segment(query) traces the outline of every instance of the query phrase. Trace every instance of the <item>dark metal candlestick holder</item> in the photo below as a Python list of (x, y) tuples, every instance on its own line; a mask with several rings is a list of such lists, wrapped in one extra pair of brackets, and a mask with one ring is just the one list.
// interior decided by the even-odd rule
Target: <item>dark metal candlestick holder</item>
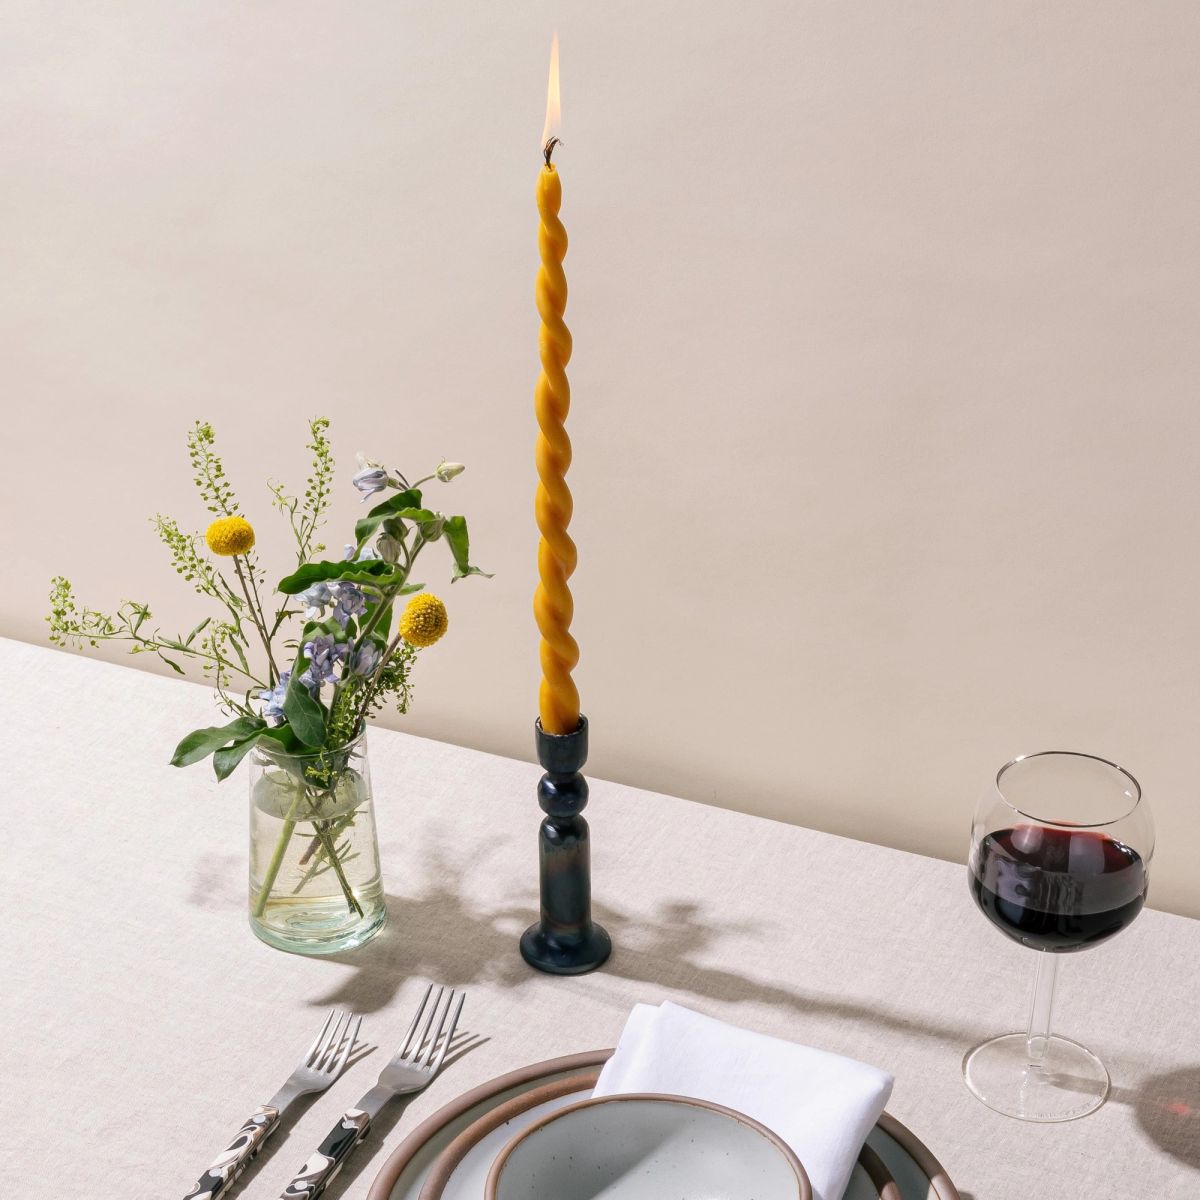
[(537, 787), (539, 803), (546, 816), (541, 825), (539, 835), (540, 891), (541, 902), (540, 921), (525, 931), (520, 940), (521, 955), (534, 968), (552, 974), (581, 974), (599, 967), (611, 954), (610, 935), (591, 919), (590, 850), (588, 824), (581, 814), (588, 801), (588, 783), (580, 772), (588, 755), (588, 723), (583, 715), (575, 732), (563, 735), (545, 733), (539, 719), (534, 726), (538, 759), (545, 771)]

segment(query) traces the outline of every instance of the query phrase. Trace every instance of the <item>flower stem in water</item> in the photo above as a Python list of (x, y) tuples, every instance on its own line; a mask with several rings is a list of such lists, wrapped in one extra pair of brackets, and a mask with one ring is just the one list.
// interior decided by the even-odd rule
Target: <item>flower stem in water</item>
[[(314, 832), (321, 843), (329, 862), (336, 874), (350, 909), (361, 918), (364, 914), (343, 871), (334, 840), (329, 835), (328, 828), (322, 828), (322, 822), (314, 819), (313, 824)], [(314, 803), (310, 798), (310, 804)]]
[(282, 863), (283, 858), (295, 827), (294, 814), (303, 796), (302, 792), (293, 802), (285, 819), (255, 905), (254, 914), (255, 918), (262, 918)]

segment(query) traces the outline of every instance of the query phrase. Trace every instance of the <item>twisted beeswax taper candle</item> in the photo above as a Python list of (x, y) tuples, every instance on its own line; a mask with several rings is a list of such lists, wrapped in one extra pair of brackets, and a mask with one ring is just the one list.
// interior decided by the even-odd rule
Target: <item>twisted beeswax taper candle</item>
[(539, 247), (541, 262), (536, 281), (536, 301), (541, 320), (538, 344), (542, 367), (535, 391), (535, 407), (539, 430), (536, 446), (536, 462), (539, 479), (535, 502), (536, 519), (541, 535), (538, 552), (539, 584), (534, 595), (534, 612), (541, 635), (540, 655), (542, 674), (539, 702), (542, 729), (551, 734), (572, 734), (579, 724), (579, 696), (571, 674), (579, 659), (578, 645), (569, 632), (574, 602), (567, 582), (578, 562), (576, 547), (567, 531), (574, 505), (565, 478), (571, 459), (571, 444), (565, 428), (570, 401), (570, 389), (565, 369), (572, 352), (572, 338), (563, 319), (567, 298), (567, 283), (562, 264), (569, 240), (558, 215), (561, 203), (561, 181), (551, 159), (555, 138), (546, 145), (546, 163), (539, 176), (536, 199), (540, 216)]

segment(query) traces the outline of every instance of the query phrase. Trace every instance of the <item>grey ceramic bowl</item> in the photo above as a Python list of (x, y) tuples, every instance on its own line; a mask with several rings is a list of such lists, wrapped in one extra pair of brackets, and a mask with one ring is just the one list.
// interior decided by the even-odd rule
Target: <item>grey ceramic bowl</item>
[(523, 1130), (499, 1152), (487, 1180), (487, 1200), (663, 1200), (667, 1197), (703, 1197), (707, 1200), (813, 1200), (809, 1182), (799, 1159), (774, 1133), (744, 1115), (706, 1102), (681, 1097), (653, 1095), (621, 1095), (582, 1101), (553, 1113)]

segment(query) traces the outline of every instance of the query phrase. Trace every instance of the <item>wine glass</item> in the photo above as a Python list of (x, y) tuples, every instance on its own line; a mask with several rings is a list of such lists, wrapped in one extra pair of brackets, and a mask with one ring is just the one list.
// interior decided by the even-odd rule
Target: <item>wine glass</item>
[(962, 1064), (967, 1087), (990, 1108), (1012, 1117), (1041, 1123), (1071, 1120), (1096, 1110), (1109, 1093), (1109, 1077), (1100, 1059), (1079, 1043), (1051, 1034), (1050, 1023), (1059, 955), (1098, 946), (1129, 924), (1144, 906), (1154, 841), (1153, 819), (1136, 780), (1119, 766), (1093, 755), (1054, 751), (1019, 757), (1004, 766), (975, 812), (968, 873), (972, 895), (985, 916), (1005, 935), (1037, 952), (1037, 966), (1027, 1031), (994, 1037), (969, 1051)]

